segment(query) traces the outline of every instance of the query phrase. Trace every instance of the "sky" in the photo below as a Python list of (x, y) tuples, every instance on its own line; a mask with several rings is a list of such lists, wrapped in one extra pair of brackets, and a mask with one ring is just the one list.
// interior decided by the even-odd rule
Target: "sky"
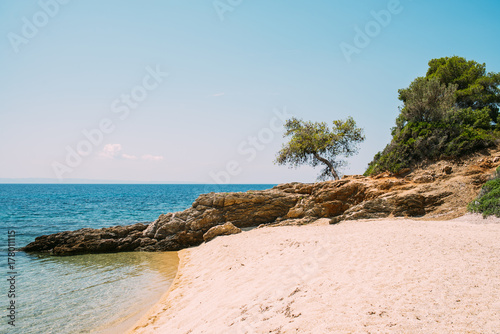
[(327, 122), (352, 116), (365, 132), (366, 138), (357, 156), (349, 158), (344, 174), (362, 174), (375, 154), (390, 141), (390, 130), (398, 113), (398, 89), (407, 87), (414, 78), (425, 75), (429, 59), (457, 55), (486, 64), (488, 71), (500, 72), (500, 46), (498, 42), (500, 2), (492, 0), (467, 1), (395, 0), (338, 0), (333, 1), (261, 0), (153, 0), (149, 1), (115, 0), (57, 0), (23, 1), (7, 0), (0, 3), (0, 178), (47, 178), (69, 183), (76, 179), (151, 182), (228, 183), (251, 183), (314, 182), (321, 169), (306, 166), (296, 169), (275, 165), (274, 158), (286, 139), (282, 137), (284, 120), (291, 117)]

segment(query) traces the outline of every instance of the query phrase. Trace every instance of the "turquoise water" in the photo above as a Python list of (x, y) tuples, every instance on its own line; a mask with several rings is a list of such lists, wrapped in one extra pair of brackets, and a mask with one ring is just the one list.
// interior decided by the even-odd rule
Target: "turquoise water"
[[(8, 264), (8, 231), (15, 231), (16, 248), (22, 247), (39, 235), (87, 227), (96, 228), (153, 221), (162, 213), (180, 211), (189, 207), (199, 194), (214, 191), (226, 192), (268, 189), (273, 185), (58, 185), (0, 184), (0, 251), (2, 264), (0, 274), (0, 304), (2, 311), (0, 333), (121, 333), (128, 328), (159, 299), (175, 276), (178, 259), (175, 252), (155, 253), (128, 253), (84, 255), (64, 257), (55, 257), (16, 252), (14, 257), (15, 297), (9, 298), (10, 283), (6, 280), (11, 276)], [(15, 327), (8, 324), (9, 302), (15, 301)]]

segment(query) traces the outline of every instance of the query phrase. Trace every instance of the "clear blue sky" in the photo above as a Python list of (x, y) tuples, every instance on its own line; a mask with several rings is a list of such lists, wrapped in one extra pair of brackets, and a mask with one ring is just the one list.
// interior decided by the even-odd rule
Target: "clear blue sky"
[[(397, 90), (407, 86), (415, 77), (424, 75), (429, 59), (456, 55), (486, 63), (488, 71), (500, 72), (500, 46), (498, 42), (500, 5), (498, 1), (450, 1), (412, 0), (391, 1), (381, 0), (303, 1), (195, 0), (121, 1), (73, 0), (61, 5), (56, 0), (26, 1), (0, 1), (0, 90), (2, 94), (0, 109), (0, 178), (72, 178), (213, 183), (217, 180), (235, 183), (276, 183), (293, 181), (314, 182), (318, 171), (307, 167), (296, 170), (273, 165), (273, 158), (283, 142), (274, 109), (308, 120), (329, 122), (352, 115), (365, 132), (367, 139), (345, 173), (362, 173), (375, 153), (390, 141), (390, 129), (398, 112)], [(103, 126), (102, 138), (94, 132), (94, 144), (88, 141), (82, 131), (95, 129)], [(355, 40), (357, 28), (371, 32), (370, 41)], [(381, 15), (382, 24), (376, 23), (372, 13), (392, 9), (391, 18)], [(346, 57), (340, 46), (357, 46), (357, 52)], [(69, 150), (80, 150), (80, 158), (66, 161)]]

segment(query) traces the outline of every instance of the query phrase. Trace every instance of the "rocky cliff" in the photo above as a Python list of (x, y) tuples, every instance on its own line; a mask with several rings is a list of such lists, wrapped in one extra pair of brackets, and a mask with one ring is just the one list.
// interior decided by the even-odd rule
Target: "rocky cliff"
[(306, 224), (321, 218), (330, 218), (332, 223), (357, 219), (395, 217), (416, 217), (438, 219), (448, 219), (463, 215), (466, 211), (466, 206), (477, 194), (481, 185), (491, 178), (500, 162), (500, 150), (494, 149), (464, 160), (451, 162), (440, 161), (419, 169), (403, 171), (398, 175), (387, 173), (372, 177), (356, 175), (346, 176), (340, 180), (310, 184), (294, 183), (282, 184), (268, 190), (239, 193), (212, 193), (200, 195), (191, 207), (181, 212), (163, 214), (155, 221), (149, 224), (139, 224), (98, 229), (83, 229), (58, 233), (39, 237), (22, 249), (27, 252), (45, 252), (57, 255), (130, 251), (171, 251), (197, 245), (214, 237), (219, 233), (226, 234), (239, 232), (240, 228), (255, 227), (261, 225), (295, 225)]

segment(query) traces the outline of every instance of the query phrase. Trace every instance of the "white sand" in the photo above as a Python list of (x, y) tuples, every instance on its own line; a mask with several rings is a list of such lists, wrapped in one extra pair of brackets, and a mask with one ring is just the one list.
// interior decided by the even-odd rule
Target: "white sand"
[(345, 222), (337, 225), (317, 224), (313, 226), (265, 228), (230, 236), (219, 237), (209, 243), (180, 252), (181, 266), (174, 283), (159, 304), (138, 324), (132, 333), (377, 333), (500, 333), (500, 225), (496, 219), (486, 223), (472, 216), (453, 221), (439, 221), (387, 220)]

